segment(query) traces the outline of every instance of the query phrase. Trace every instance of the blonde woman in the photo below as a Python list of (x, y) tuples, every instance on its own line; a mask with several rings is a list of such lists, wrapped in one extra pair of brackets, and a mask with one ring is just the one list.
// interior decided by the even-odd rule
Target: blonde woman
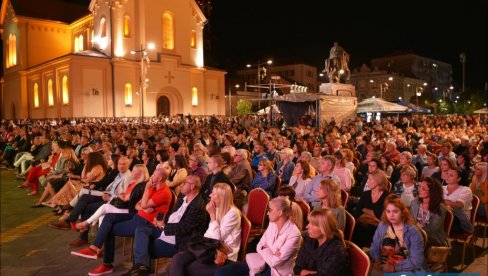
[(291, 220), (291, 203), (286, 197), (276, 197), (270, 201), (268, 211), (269, 225), (259, 242), (257, 246), (257, 253), (250, 253), (246, 255), (246, 261), (239, 263), (228, 265), (217, 269), (214, 276), (235, 275), (255, 275), (261, 273), (264, 275), (289, 275), (293, 273), (293, 269), (300, 246), (302, 240), (301, 233), (295, 224)]
[(326, 210), (313, 210), (308, 217), (307, 233), (304, 236), (304, 242), (300, 250), (294, 270), (294, 275), (323, 275), (352, 276), (351, 264), (342, 233), (339, 228), (335, 219), (335, 215), (331, 212)]
[[(228, 260), (233, 262), (237, 261), (237, 257), (241, 241), (241, 214), (240, 210), (236, 208), (233, 202), (233, 194), (229, 185), (225, 183), (217, 183), (214, 186), (210, 195), (210, 202), (205, 206), (210, 218), (210, 223), (208, 228), (204, 235), (204, 237), (220, 241), (222, 250), (227, 254)], [(216, 264), (204, 264), (197, 260), (191, 252), (187, 251), (183, 251), (173, 256), (170, 269), (172, 276), (195, 275), (214, 275), (217, 268)]]
[(276, 174), (280, 177), (282, 185), (286, 185), (289, 184), (290, 179), (293, 173), (295, 167), (295, 163), (292, 162), (292, 161), (294, 154), (293, 150), (290, 148), (285, 148), (279, 152), (280, 159), (281, 161), (277, 163), (276, 170)]
[[(106, 213), (136, 213), (135, 205), (142, 197), (143, 191), (144, 193), (145, 184), (150, 178), (148, 170), (144, 164), (136, 164), (133, 169), (131, 173), (132, 181), (129, 185), (125, 192), (118, 195), (112, 198), (109, 202), (104, 204), (98, 208), (96, 212), (89, 218), (85, 221), (77, 223), (76, 226), (77, 229), (86, 229), (91, 224), (98, 219), (100, 226)], [(120, 203), (115, 204), (114, 201), (118, 201)], [(113, 200), (118, 197), (118, 200)], [(142, 183), (144, 185), (138, 185)]]
[(478, 196), (480, 200), (480, 205), (478, 209), (477, 216), (486, 218), (488, 215), (488, 163), (484, 162), (480, 162), (475, 165), (474, 171), (474, 175), (471, 182), (470, 186), (469, 186), (472, 191), (474, 195)]
[(341, 196), (341, 191), (339, 186), (335, 180), (329, 179), (325, 179), (320, 182), (317, 193), (317, 197), (321, 200), (321, 204), (315, 206), (314, 210), (330, 210), (335, 216), (337, 223), (338, 228), (344, 231), (345, 227), (345, 209), (342, 205)]

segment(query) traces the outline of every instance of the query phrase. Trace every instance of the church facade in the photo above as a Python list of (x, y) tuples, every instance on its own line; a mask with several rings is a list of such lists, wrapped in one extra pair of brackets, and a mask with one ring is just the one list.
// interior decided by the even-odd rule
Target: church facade
[(4, 45), (4, 72), (2, 92), (2, 116), (6, 119), (34, 119), (100, 117), (131, 117), (184, 114), (203, 115), (225, 115), (224, 81), (226, 72), (204, 66), (203, 51), (203, 29), (207, 20), (194, 0), (109, 0), (92, 0), (85, 14), (75, 19), (54, 20), (48, 16), (33, 17), (22, 5), (31, 5), (35, 2), (57, 5), (61, 1), (51, 0), (41, 1), (7, 0), (2, 3), (0, 20)]

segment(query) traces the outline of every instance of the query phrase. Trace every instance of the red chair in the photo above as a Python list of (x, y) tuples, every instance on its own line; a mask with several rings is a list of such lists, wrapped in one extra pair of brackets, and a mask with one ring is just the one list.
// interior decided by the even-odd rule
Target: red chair
[(273, 197), (277, 197), (278, 196), (278, 192), (281, 187), (282, 183), (281, 185), (281, 179), (277, 174), (276, 177), (275, 186), (273, 192)]
[(353, 234), (355, 226), (355, 218), (347, 211), (345, 211), (345, 220), (346, 218), (344, 233), (344, 239), (351, 242)]
[(308, 204), (308, 203), (303, 200), (298, 200), (300, 201), (296, 201), (296, 202), (300, 207), (302, 211), (303, 217), (303, 227), (305, 228), (308, 222), (308, 214), (309, 214), (311, 210), (309, 205)]
[(349, 255), (351, 263), (351, 267), (353, 272), (355, 276), (368, 276), (371, 264), (371, 262), (368, 255), (364, 252), (356, 245), (353, 243), (349, 241), (345, 241), (346, 245)]
[[(463, 243), (463, 247), (461, 270), (465, 269), (464, 268), (465, 254), (467, 244), (472, 246), (473, 259), (475, 256), (475, 250), (474, 245), (475, 241), (473, 233), (465, 232), (463, 233), (452, 233), (448, 236), (450, 241), (455, 241), (461, 243)], [(472, 208), (470, 212), (470, 221), (473, 226), (474, 222), (476, 217), (477, 210), (479, 206), (480, 201), (478, 197), (475, 195), (473, 195), (472, 204)]]
[(240, 261), (244, 261), (245, 259), (246, 252), (248, 240), (249, 238), (252, 225), (248, 218), (243, 214), (241, 214), (241, 242), (240, 249), (238, 255), (238, 260)]
[(348, 201), (349, 194), (345, 190), (341, 189), (341, 194), (342, 206), (345, 207), (346, 207), (346, 205)]
[(262, 234), (264, 231), (264, 224), (268, 206), (270, 198), (266, 191), (260, 188), (257, 188), (250, 191), (249, 194), (248, 205), (248, 209), (247, 216), (250, 221), (252, 225), (250, 236), (256, 236)]

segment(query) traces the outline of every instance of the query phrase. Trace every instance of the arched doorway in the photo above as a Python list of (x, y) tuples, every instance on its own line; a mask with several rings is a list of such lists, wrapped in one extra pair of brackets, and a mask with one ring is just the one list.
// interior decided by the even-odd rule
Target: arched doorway
[(170, 116), (170, 102), (167, 96), (160, 96), (157, 101), (157, 116), (163, 115), (164, 116)]

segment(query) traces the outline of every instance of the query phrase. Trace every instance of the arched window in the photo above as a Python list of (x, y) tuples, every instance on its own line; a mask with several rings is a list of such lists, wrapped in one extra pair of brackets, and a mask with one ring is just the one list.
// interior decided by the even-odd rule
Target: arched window
[(196, 34), (195, 30), (192, 30), (191, 33), (191, 46), (192, 48), (196, 48)]
[(54, 106), (54, 102), (53, 87), (53, 82), (50, 78), (48, 81), (48, 106)]
[(125, 105), (128, 106), (132, 106), (132, 85), (130, 83), (126, 83), (125, 86)]
[(78, 49), (79, 51), (83, 51), (84, 49), (84, 39), (83, 35), (79, 35), (78, 40)]
[(193, 87), (192, 90), (192, 104), (193, 106), (197, 106), (198, 104), (198, 91), (196, 87)]
[(74, 42), (74, 52), (78, 52), (79, 50), (79, 46), (78, 37), (75, 37)]
[(124, 37), (130, 37), (130, 17), (127, 15), (125, 15), (123, 20), (124, 26)]
[(68, 82), (68, 78), (67, 76), (63, 76), (62, 81), (62, 103), (65, 104), (69, 104), (69, 97)]
[(36, 82), (34, 85), (33, 98), (33, 102), (34, 108), (39, 108), (39, 90), (38, 85)]
[(174, 49), (174, 24), (173, 17), (169, 12), (165, 12), (163, 15), (162, 20), (162, 31), (163, 49), (172, 50)]
[(13, 66), (16, 65), (17, 61), (16, 54), (16, 35), (14, 34), (10, 34), (8, 38), (7, 44), (6, 55), (6, 67), (8, 68)]
[(100, 20), (100, 36), (101, 38), (105, 38), (107, 34), (107, 30), (106, 21), (105, 17), (102, 17)]

